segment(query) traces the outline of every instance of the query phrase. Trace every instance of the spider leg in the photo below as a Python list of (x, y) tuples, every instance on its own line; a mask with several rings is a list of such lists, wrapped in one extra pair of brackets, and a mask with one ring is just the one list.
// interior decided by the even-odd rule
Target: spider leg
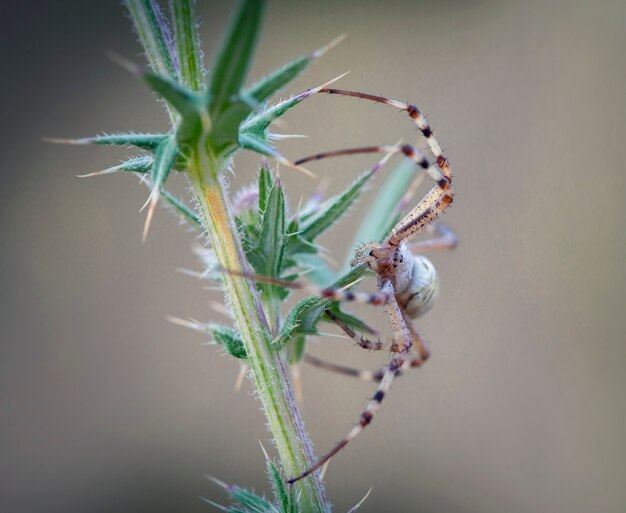
[(374, 351), (389, 350), (393, 352), (398, 352), (402, 350), (398, 345), (392, 342), (391, 344), (383, 342), (379, 340), (373, 341), (361, 335), (359, 335), (342, 321), (331, 311), (327, 309), (325, 312), (328, 317), (332, 320), (351, 338), (362, 348)]
[(447, 178), (451, 177), (447, 159), (444, 155), (438, 142), (434, 136), (432, 129), (421, 112), (416, 106), (379, 96), (354, 91), (326, 88), (322, 88), (318, 92), (323, 93), (354, 97), (391, 106), (407, 113), (425, 138), (430, 149)]
[(414, 254), (421, 253), (428, 251), (437, 251), (454, 249), (458, 244), (458, 238), (454, 231), (442, 223), (437, 223), (434, 227), (435, 237), (415, 242), (408, 245), (409, 250)]
[(417, 350), (417, 352), (422, 363), (426, 361), (430, 356), (430, 350), (429, 345), (427, 341), (419, 332), (415, 326), (414, 322), (402, 311), (403, 318), (411, 335), (413, 342)]
[(412, 160), (426, 172), (437, 184), (443, 191), (451, 193), (451, 185), (449, 177), (443, 169), (439, 167), (439, 159), (437, 166), (433, 166), (424, 155), (422, 151), (415, 147), (408, 144), (400, 145), (385, 145), (358, 147), (335, 150), (315, 154), (296, 160), (294, 164), (298, 166), (311, 161), (350, 155), (374, 153), (402, 153), (408, 158)]
[(301, 474), (288, 480), (289, 485), (307, 476), (322, 466), (363, 431), (367, 425), (369, 425), (379, 409), (385, 396), (389, 390), (394, 379), (397, 374), (413, 367), (420, 366), (423, 360), (419, 355), (410, 358), (407, 351), (413, 343), (411, 333), (405, 321), (395, 296), (387, 303), (393, 307), (388, 309), (390, 315), (396, 343), (404, 345), (406, 350), (397, 354), (385, 368), (383, 375), (376, 391), (361, 414), (359, 421), (339, 443), (328, 453), (319, 460), (311, 467)]
[(223, 272), (236, 276), (244, 277), (254, 282), (272, 284), (280, 286), (288, 289), (301, 290), (313, 295), (317, 295), (333, 301), (350, 301), (367, 304), (380, 305), (388, 303), (394, 296), (393, 288), (390, 283), (386, 287), (381, 287), (379, 291), (374, 293), (347, 290), (342, 288), (329, 287), (325, 288), (317, 287), (309, 283), (302, 281), (290, 281), (241, 271), (222, 268)]
[(366, 381), (371, 381), (380, 382), (384, 374), (384, 370), (379, 369), (379, 370), (373, 372), (368, 370), (357, 369), (337, 364), (318, 358), (307, 353), (304, 357), (303, 361), (309, 364), (322, 369), (357, 378), (358, 379)]
[(452, 203), (453, 199), (452, 193), (443, 190), (438, 186), (434, 186), (426, 195), (404, 218), (400, 220), (392, 230), (385, 243), (392, 246), (397, 246), (405, 239), (411, 238), (425, 230), (430, 224), (434, 222), (445, 209)]

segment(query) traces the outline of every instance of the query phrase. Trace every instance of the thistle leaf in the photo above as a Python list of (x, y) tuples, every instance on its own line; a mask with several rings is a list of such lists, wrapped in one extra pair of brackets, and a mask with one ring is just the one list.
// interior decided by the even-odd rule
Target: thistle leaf
[(266, 137), (266, 131), (270, 124), (282, 116), (287, 112), (312, 94), (310, 91), (302, 93), (268, 107), (261, 112), (254, 114), (243, 123), (240, 128), (240, 134), (261, 137)]
[(155, 73), (175, 79), (177, 77), (176, 64), (171, 34), (168, 24), (160, 10), (158, 3), (153, 0), (125, 0), (124, 3), (132, 19), (134, 28), (145, 51), (146, 58)]
[(206, 328), (208, 332), (212, 337), (213, 341), (217, 344), (222, 345), (228, 354), (238, 359), (246, 359), (247, 357), (244, 344), (243, 342), (232, 328), (217, 324), (208, 324)]
[(367, 241), (380, 241), (386, 236), (397, 221), (397, 215), (391, 215), (414, 179), (421, 170), (411, 161), (404, 158), (392, 171), (371, 204), (355, 236), (353, 245), (357, 246)]
[(263, 213), (261, 228), (260, 250), (264, 257), (264, 268), (256, 270), (261, 274), (272, 277), (279, 277), (282, 270), (284, 251), (285, 227), (285, 200), (283, 188), (280, 179), (276, 178), (266, 203), (266, 207)]
[(170, 0), (170, 9), (173, 21), (177, 52), (180, 78), (183, 84), (193, 91), (199, 91), (205, 88), (204, 80), (201, 48), (197, 28), (197, 24), (194, 13), (195, 0)]
[(195, 228), (201, 232), (204, 232), (204, 228), (201, 221), (200, 217), (196, 215), (196, 213), (181, 200), (173, 195), (165, 189), (161, 189), (161, 194), (166, 201), (172, 205), (177, 212)]
[(280, 68), (275, 70), (254, 84), (242, 93), (242, 98), (248, 98), (258, 105), (273, 95), (293, 80), (312, 62), (313, 58), (310, 55), (298, 57)]
[[(293, 260), (293, 265), (307, 273), (306, 274), (307, 279), (317, 286), (327, 286), (336, 280), (336, 274), (318, 254), (310, 252), (303, 252), (299, 251), (292, 255), (292, 251), (297, 251), (299, 247), (295, 247), (291, 244), (286, 247), (286, 258)], [(284, 265), (287, 269), (287, 264)]]
[(77, 176), (82, 177), (89, 177), (107, 174), (111, 174), (119, 171), (145, 174), (149, 173), (153, 167), (154, 158), (149, 155), (143, 155), (141, 156), (133, 157), (120, 164), (103, 170)]
[[(224, 483), (217, 479), (211, 478), (214, 482), (223, 488), (229, 495), (231, 499), (249, 513), (271, 513), (276, 511), (272, 504), (264, 498), (236, 485), (231, 485)], [(229, 508), (228, 511), (241, 511), (239, 508)]]
[(330, 198), (323, 203), (315, 214), (300, 222), (300, 236), (311, 241), (331, 226), (342, 216), (358, 197), (363, 188), (368, 182), (384, 164), (390, 155), (387, 155), (359, 177), (342, 193)]
[(204, 102), (205, 104), (204, 96), (194, 92), (167, 78), (150, 72), (144, 73), (144, 79), (148, 84), (152, 90), (162, 97), (180, 114), (181, 118), (176, 131), (176, 138), (181, 142), (188, 142), (200, 136), (201, 133), (207, 133), (210, 131), (211, 121), (205, 109)]
[(267, 461), (267, 471), (274, 494), (276, 502), (278, 506), (278, 511), (281, 513), (291, 513), (295, 511), (296, 504), (293, 488), (286, 489), (283, 478), (277, 467), (269, 458)]
[(145, 242), (153, 218), (160, 195), (161, 188), (167, 179), (176, 161), (179, 154), (177, 140), (173, 137), (168, 137), (157, 149), (152, 168), (150, 172), (152, 185), (151, 189), (151, 193), (147, 203), (149, 206), (147, 214), (142, 237), (142, 241)]
[(259, 211), (264, 212), (267, 207), (267, 199), (270, 193), (272, 185), (271, 176), (267, 165), (263, 165), (260, 170), (259, 177), (259, 183), (258, 187), (259, 193)]
[[(307, 335), (318, 334), (317, 325), (326, 309), (332, 305), (333, 301), (319, 296), (309, 296), (296, 303), (287, 316), (279, 334), (273, 342), (277, 350), (281, 348), (296, 335), (300, 334)], [(359, 279), (366, 272), (366, 267), (360, 266), (352, 269), (333, 283), (332, 287), (337, 288), (345, 287)]]
[(313, 335), (318, 333), (317, 328), (318, 323), (325, 310), (331, 302), (330, 300), (316, 296), (309, 296), (296, 303), (289, 312), (284, 322), (279, 334), (272, 343), (275, 349), (279, 350), (288, 342), (294, 338), (297, 334), (308, 335)]
[(322, 56), (329, 50), (343, 40), (346, 37), (342, 35), (332, 41), (323, 47), (307, 55), (299, 56), (285, 65), (273, 71), (244, 91), (241, 96), (253, 100), (258, 105), (277, 92), (293, 80), (315, 60)]
[[(239, 140), (250, 138), (253, 140), (263, 142), (269, 146), (267, 142), (268, 136), (266, 132), (269, 125), (305, 99), (317, 93), (322, 89), (345, 76), (348, 73), (345, 73), (315, 88), (310, 89), (304, 92), (275, 104), (266, 108), (261, 112), (251, 115), (241, 126), (239, 130)], [(261, 152), (261, 153), (275, 156), (274, 154)]]
[[(341, 310), (338, 303), (333, 303), (328, 308), (342, 323), (349, 327), (358, 331), (364, 332), (372, 334), (376, 334), (376, 331), (374, 330), (362, 320), (352, 315)], [(328, 322), (334, 322), (329, 317), (325, 316), (324, 320)]]
[(83, 145), (89, 144), (104, 145), (132, 146), (147, 150), (154, 151), (159, 144), (169, 135), (167, 134), (138, 134), (132, 133), (103, 134), (98, 136), (74, 139), (68, 139), (46, 138), (48, 142)]
[(178, 143), (174, 137), (171, 136), (164, 140), (157, 149), (154, 159), (153, 166), (151, 172), (151, 178), (153, 189), (161, 188), (167, 179), (178, 157), (179, 153)]
[(257, 39), (265, 2), (261, 0), (240, 0), (231, 20), (230, 26), (227, 34), (223, 41), (222, 45), (211, 66), (212, 74), (209, 87), (210, 109), (211, 115), (215, 117), (223, 111), (233, 96), (238, 94), (248, 73)]

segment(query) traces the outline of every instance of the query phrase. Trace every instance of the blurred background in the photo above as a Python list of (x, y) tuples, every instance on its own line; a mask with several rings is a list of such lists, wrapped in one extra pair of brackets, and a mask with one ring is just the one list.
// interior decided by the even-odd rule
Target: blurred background
[[(432, 256), (443, 282), (439, 303), (419, 324), (433, 346), (433, 359), (422, 369), (398, 380), (371, 428), (332, 461), (326, 476), (328, 496), (338, 512), (347, 510), (374, 487), (362, 511), (477, 512), (623, 512), (626, 504), (626, 314), (626, 182), (622, 172), (626, 135), (626, 5), (619, 0), (526, 2), (476, 1), (388, 2), (270, 2), (251, 80), (345, 32), (350, 37), (303, 75), (286, 93), (302, 91), (350, 69), (340, 86), (412, 101), (423, 109), (448, 153), (455, 175), (456, 201), (444, 219), (461, 237), (457, 251)], [(226, 501), (222, 493), (204, 474), (264, 491), (267, 487), (258, 440), (271, 449), (261, 412), (248, 384), (239, 392), (232, 391), (239, 367), (200, 335), (167, 322), (167, 315), (226, 322), (210, 305), (220, 296), (178, 269), (200, 269), (192, 251), (197, 239), (164, 209), (158, 211), (147, 243), (140, 243), (147, 189), (127, 174), (78, 180), (74, 175), (114, 165), (127, 153), (103, 147), (68, 147), (44, 144), (41, 136), (76, 137), (117, 130), (158, 131), (167, 129), (166, 115), (145, 87), (104, 56), (108, 49), (140, 62), (138, 43), (118, 2), (58, 2), (3, 0), (0, 9), (0, 53), (2, 60), (0, 319), (0, 499), (3, 512), (211, 512), (198, 496)], [(291, 158), (330, 148), (417, 140), (407, 117), (377, 105), (334, 97), (315, 97), (293, 111), (280, 131), (307, 134), (309, 139), (281, 143), (281, 150)], [(330, 448), (356, 421), (373, 385), (303, 367), (304, 415), (318, 454)], [(366, 369), (380, 366), (387, 356), (368, 353), (337, 337), (319, 337), (308, 346), (316, 356)], [(205, 55), (210, 58), (231, 9), (230, 3), (199, 1)], [(333, 193), (373, 161), (355, 157), (312, 165)], [(350, 252), (349, 241), (367, 205), (367, 198), (322, 241), (339, 262)], [(318, 185), (286, 169), (282, 172), (293, 208)], [(259, 159), (245, 154), (236, 159), (232, 190), (254, 179)], [(386, 330), (384, 315), (375, 321)]]

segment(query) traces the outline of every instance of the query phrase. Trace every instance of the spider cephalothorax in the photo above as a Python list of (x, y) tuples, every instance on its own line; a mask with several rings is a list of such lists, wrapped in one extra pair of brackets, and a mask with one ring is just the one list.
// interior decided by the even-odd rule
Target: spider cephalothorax
[(368, 267), (382, 279), (389, 279), (394, 281), (399, 284), (400, 288), (405, 288), (409, 283), (413, 265), (412, 257), (405, 244), (394, 247), (372, 243), (368, 243), (357, 251), (351, 265), (356, 266), (362, 263), (366, 264)]

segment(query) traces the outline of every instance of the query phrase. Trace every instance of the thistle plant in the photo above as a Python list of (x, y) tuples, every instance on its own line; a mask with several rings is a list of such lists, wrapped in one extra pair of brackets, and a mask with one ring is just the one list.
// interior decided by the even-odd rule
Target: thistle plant
[[(286, 480), (307, 470), (316, 462), (294, 395), (288, 368), (302, 357), (306, 336), (317, 334), (320, 322), (330, 322), (329, 312), (347, 326), (367, 331), (366, 323), (342, 310), (337, 302), (318, 296), (307, 296), (285, 312), (285, 302), (290, 292), (279, 280), (292, 281), (297, 274), (306, 273), (315, 285), (349, 286), (363, 276), (367, 267), (345, 268), (340, 274), (331, 270), (322, 257), (317, 238), (341, 219), (382, 165), (381, 161), (365, 172), (343, 191), (321, 202), (314, 192), (309, 202), (295, 214), (289, 216), (283, 184), (270, 161), (307, 173), (282, 155), (274, 143), (277, 138), (269, 129), (272, 123), (323, 87), (314, 88), (274, 103), (269, 100), (330, 48), (331, 44), (309, 54), (300, 56), (249, 86), (245, 83), (259, 33), (264, 4), (262, 0), (241, 0), (236, 7), (224, 38), (206, 73), (199, 40), (193, 0), (171, 0), (166, 13), (156, 0), (125, 0), (125, 5), (148, 62), (147, 68), (116, 58), (162, 99), (172, 126), (167, 133), (117, 133), (67, 141), (71, 143), (130, 146), (141, 152), (116, 166), (93, 174), (124, 173), (139, 174), (150, 188), (143, 239), (147, 236), (158, 203), (167, 203), (206, 238), (214, 263), (211, 270), (222, 283), (225, 301), (233, 321), (233, 326), (210, 324), (200, 326), (232, 357), (246, 361), (276, 449), (276, 461), (266, 455), (267, 470), (275, 496), (273, 502), (236, 486), (222, 484), (233, 500), (233, 505), (221, 509), (233, 512), (325, 512), (330, 510), (318, 471), (291, 486)], [(399, 214), (402, 197), (414, 171), (405, 165), (394, 172), (379, 194), (355, 239), (378, 240), (390, 229)], [(225, 175), (238, 151), (254, 151), (264, 159), (246, 201), (236, 201), (228, 192)], [(186, 174), (192, 195), (191, 201), (176, 197), (168, 189), (168, 179), (173, 172)], [(276, 279), (273, 283), (258, 283), (246, 278), (254, 274)]]

